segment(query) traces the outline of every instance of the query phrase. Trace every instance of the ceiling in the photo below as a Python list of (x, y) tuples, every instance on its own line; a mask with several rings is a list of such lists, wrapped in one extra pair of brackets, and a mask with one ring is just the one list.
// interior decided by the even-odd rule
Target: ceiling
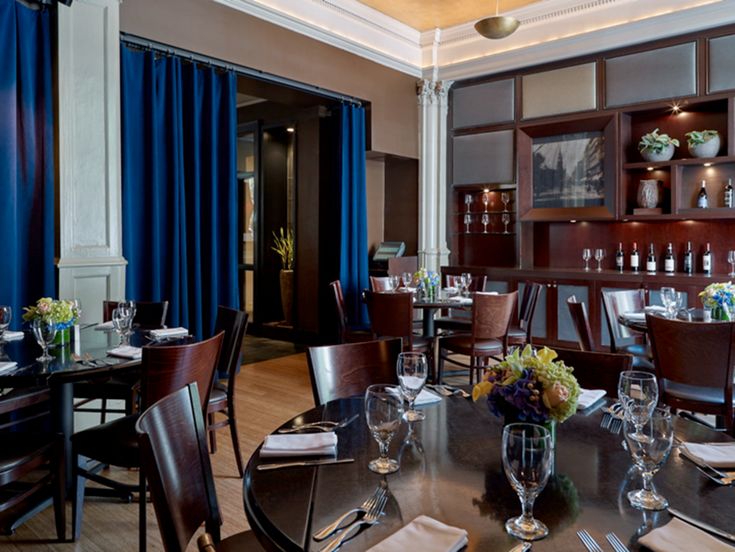
[[(495, 14), (496, 0), (360, 0), (360, 2), (420, 31), (425, 31), (437, 28), (445, 28), (468, 22), (474, 22), (485, 17)], [(499, 0), (499, 13), (502, 14), (543, 0)]]

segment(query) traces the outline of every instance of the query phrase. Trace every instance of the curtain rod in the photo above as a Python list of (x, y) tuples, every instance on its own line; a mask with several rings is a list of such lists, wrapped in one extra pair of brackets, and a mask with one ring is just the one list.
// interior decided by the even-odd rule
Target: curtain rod
[(363, 103), (356, 98), (340, 94), (320, 87), (303, 83), (262, 71), (231, 63), (175, 47), (170, 46), (126, 33), (120, 32), (121, 43), (166, 55), (174, 55), (193, 62), (202, 64), (228, 71), (234, 71), (236, 74), (283, 86), (342, 102), (359, 106)]

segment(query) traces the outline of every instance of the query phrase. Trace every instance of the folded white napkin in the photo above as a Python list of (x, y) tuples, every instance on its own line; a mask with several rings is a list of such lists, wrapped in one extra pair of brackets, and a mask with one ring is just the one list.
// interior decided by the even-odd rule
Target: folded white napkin
[(673, 518), (669, 523), (652, 531), (639, 539), (639, 543), (656, 552), (733, 552), (734, 548), (711, 536), (707, 533), (677, 518)]
[(462, 305), (471, 305), (473, 301), (471, 297), (453, 296), (448, 299), (448, 301), (458, 303)]
[(103, 331), (109, 331), (114, 329), (113, 322), (111, 321), (107, 321), (107, 322), (98, 323), (94, 330)]
[(716, 468), (726, 468), (735, 467), (735, 443), (692, 443), (686, 442), (681, 444), (679, 448), (682, 454), (696, 463), (703, 463)]
[(7, 341), (22, 340), (24, 337), (24, 332), (20, 331), (13, 331), (7, 330), (3, 332), (2, 339), (3, 341)]
[(266, 436), (265, 440), (260, 452), (260, 457), (282, 457), (303, 456), (336, 455), (337, 435), (333, 432), (325, 432), (323, 433), (289, 434), (273, 434)]
[(0, 362), (0, 373), (4, 373), (5, 372), (10, 371), (17, 367), (17, 362), (9, 361), (5, 362)]
[(187, 328), (181, 327), (177, 327), (173, 328), (167, 328), (151, 330), (149, 333), (155, 339), (169, 338), (178, 337), (183, 337), (188, 336), (189, 333)]
[(128, 359), (137, 360), (142, 358), (142, 350), (140, 347), (128, 346), (121, 346), (108, 350), (107, 354), (111, 356)]
[(368, 550), (368, 552), (401, 552), (409, 550), (420, 550), (424, 552), (456, 552), (465, 546), (468, 541), (467, 531), (448, 525), (427, 516), (421, 515), (393, 534)]
[(630, 312), (626, 312), (622, 313), (622, 317), (629, 320), (636, 321), (645, 321), (646, 312), (640, 312), (628, 311)]
[(422, 389), (421, 391), (415, 400), (414, 405), (417, 406), (422, 406), (442, 401), (442, 397), (426, 389)]
[(662, 313), (666, 312), (666, 308), (664, 306), (660, 305), (650, 305), (644, 307), (644, 311), (646, 312), (657, 313)]
[(605, 390), (597, 389), (589, 390), (580, 388), (580, 394), (578, 398), (578, 402), (577, 407), (578, 410), (583, 410), (589, 407), (606, 395)]

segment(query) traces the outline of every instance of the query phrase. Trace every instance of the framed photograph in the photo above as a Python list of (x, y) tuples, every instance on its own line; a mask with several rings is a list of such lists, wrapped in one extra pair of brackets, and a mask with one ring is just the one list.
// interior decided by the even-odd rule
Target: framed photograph
[(589, 220), (614, 218), (616, 214), (615, 173), (617, 151), (614, 146), (615, 119), (609, 116), (558, 123), (523, 127), (518, 131), (517, 146), (519, 161), (518, 195), (520, 220)]

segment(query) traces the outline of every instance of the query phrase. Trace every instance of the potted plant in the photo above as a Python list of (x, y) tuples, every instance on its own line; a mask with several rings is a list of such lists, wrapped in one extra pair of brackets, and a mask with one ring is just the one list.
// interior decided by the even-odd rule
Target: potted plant
[(282, 226), (277, 235), (275, 231), (273, 232), (274, 242), (272, 249), (280, 256), (282, 268), (280, 272), (280, 281), (281, 301), (284, 314), (284, 320), (287, 325), (292, 325), (293, 282), (294, 278), (293, 268), (294, 258), (294, 237), (293, 230), (289, 228), (286, 232)]
[(653, 162), (670, 160), (673, 156), (674, 152), (674, 148), (679, 146), (679, 140), (672, 138), (667, 134), (659, 134), (659, 129), (657, 128), (651, 132), (644, 135), (638, 144), (638, 148), (643, 158), (647, 161)]
[(699, 158), (705, 158), (714, 157), (718, 154), (720, 147), (720, 138), (717, 130), (703, 130), (701, 131), (690, 131), (685, 134), (687, 140), (689, 153), (694, 157)]

